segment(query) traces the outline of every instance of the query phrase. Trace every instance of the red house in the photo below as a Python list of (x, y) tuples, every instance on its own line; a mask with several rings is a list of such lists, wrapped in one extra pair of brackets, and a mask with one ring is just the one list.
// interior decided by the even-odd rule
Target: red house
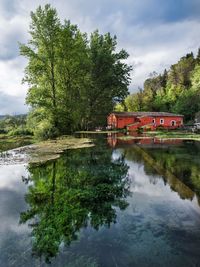
[(129, 131), (134, 131), (140, 128), (151, 130), (155, 130), (158, 126), (165, 128), (171, 129), (175, 129), (180, 127), (183, 126), (183, 115), (176, 114), (165, 112), (113, 112), (108, 116), (107, 121), (108, 128), (113, 129), (121, 129), (125, 128)]

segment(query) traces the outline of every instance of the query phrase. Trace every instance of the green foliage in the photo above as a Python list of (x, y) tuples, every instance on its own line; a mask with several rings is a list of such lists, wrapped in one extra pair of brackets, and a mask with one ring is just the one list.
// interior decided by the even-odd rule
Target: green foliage
[[(91, 34), (89, 41), (86, 33), (81, 33), (77, 26), (70, 23), (70, 21), (65, 21), (62, 25), (59, 19), (56, 10), (49, 5), (45, 5), (43, 9), (40, 5), (36, 11), (31, 13), (31, 19), (30, 30), (31, 38), (27, 45), (20, 44), (20, 53), (28, 59), (28, 64), (25, 70), (24, 82), (28, 83), (29, 87), (26, 102), (32, 107), (31, 116), (29, 116), (30, 124), (34, 125), (33, 129), (34, 133), (43, 138), (69, 133), (75, 130), (85, 129), (106, 124), (106, 117), (109, 112), (113, 110), (115, 104), (122, 102), (128, 94), (128, 86), (130, 82), (130, 75), (131, 67), (127, 65), (124, 61), (128, 56), (127, 52), (123, 50), (116, 52), (117, 45), (116, 36), (112, 37), (109, 33), (102, 35), (97, 31)], [(50, 127), (49, 132), (46, 127)]]
[(188, 54), (180, 59), (177, 63), (171, 66), (169, 70), (165, 70), (163, 74), (152, 73), (148, 79), (144, 83), (144, 89), (127, 97), (124, 102), (128, 111), (158, 111), (173, 112), (185, 115), (185, 121), (194, 121), (195, 114), (200, 111), (200, 59), (200, 50), (196, 58), (195, 59), (193, 53)]
[(20, 126), (21, 127), (19, 127), (8, 132), (8, 135), (12, 136), (16, 136), (29, 135), (33, 135), (33, 132), (26, 128), (24, 128)]
[(30, 135), (34, 134), (33, 133), (27, 125), (27, 116), (25, 115), (20, 115), (12, 116), (8, 115), (1, 119), (0, 122), (0, 133), (3, 134), (7, 134), (11, 136)]

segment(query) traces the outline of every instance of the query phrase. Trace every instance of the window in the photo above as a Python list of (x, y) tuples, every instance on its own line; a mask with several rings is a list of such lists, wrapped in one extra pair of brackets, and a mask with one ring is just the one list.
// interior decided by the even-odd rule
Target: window
[(154, 120), (153, 118), (152, 123), (155, 123), (155, 119)]
[(164, 124), (164, 119), (160, 119), (160, 124)]
[(171, 126), (175, 126), (176, 125), (176, 121), (172, 120), (171, 122)]

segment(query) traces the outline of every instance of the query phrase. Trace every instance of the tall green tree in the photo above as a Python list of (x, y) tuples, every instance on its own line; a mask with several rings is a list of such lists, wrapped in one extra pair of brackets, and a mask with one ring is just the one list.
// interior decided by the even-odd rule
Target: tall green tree
[(91, 36), (90, 41), (90, 48), (91, 72), (91, 83), (90, 88), (87, 92), (88, 104), (88, 124), (92, 126), (106, 123), (106, 117), (109, 112), (113, 111), (115, 104), (123, 101), (128, 94), (128, 86), (130, 83), (130, 71), (133, 68), (124, 62), (128, 57), (128, 53), (123, 49), (116, 53), (117, 45), (117, 41), (116, 36), (112, 37), (109, 33), (102, 35), (96, 30)]
[(58, 18), (56, 10), (50, 7), (50, 5), (45, 5), (44, 10), (40, 5), (35, 12), (31, 12), (31, 17), (30, 32), (31, 38), (27, 45), (20, 44), (20, 53), (28, 59), (28, 64), (25, 70), (25, 74), (24, 81), (28, 83), (30, 88), (27, 95), (26, 102), (32, 106), (33, 110), (37, 110), (39, 108), (46, 118), (49, 123), (48, 128), (56, 129), (58, 125), (58, 116), (57, 112), (58, 106), (58, 90), (56, 73), (57, 63), (58, 62), (57, 55), (57, 48), (59, 40), (60, 26), (60, 22)]
[(116, 37), (112, 37), (109, 33), (102, 35), (97, 31), (92, 34), (89, 41), (86, 34), (81, 32), (76, 25), (72, 25), (68, 20), (61, 24), (57, 14), (56, 10), (47, 4), (43, 9), (40, 5), (36, 11), (31, 13), (30, 33), (31, 37), (27, 45), (20, 44), (20, 49), (21, 55), (25, 56), (28, 60), (28, 64), (25, 70), (24, 82), (29, 83), (29, 88), (26, 100), (27, 104), (31, 105), (32, 110), (29, 116), (30, 125), (34, 125), (35, 133), (44, 137), (49, 137), (60, 134), (71, 132), (78, 129), (93, 127), (97, 125), (105, 125), (107, 114), (112, 111), (116, 103), (122, 102), (128, 94), (128, 86), (130, 82), (130, 76), (131, 66), (127, 65), (124, 61), (128, 56), (127, 52), (123, 49), (116, 53), (117, 44)]
[(90, 74), (90, 61), (88, 53), (88, 42), (86, 34), (82, 34), (76, 25), (72, 25), (69, 21), (65, 21), (61, 31), (59, 42), (59, 47), (58, 56), (59, 54), (58, 71), (57, 75), (58, 77), (58, 84), (60, 89), (59, 100), (59, 111), (58, 109), (60, 123), (59, 127), (63, 133), (75, 130), (75, 129), (84, 127), (84, 120), (87, 114), (87, 92), (91, 83)]

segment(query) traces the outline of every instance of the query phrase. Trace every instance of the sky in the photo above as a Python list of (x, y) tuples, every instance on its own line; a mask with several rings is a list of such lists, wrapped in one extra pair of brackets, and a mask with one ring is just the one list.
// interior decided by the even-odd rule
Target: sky
[(39, 5), (44, 5), (49, 3), (56, 8), (61, 21), (65, 19), (70, 20), (72, 24), (77, 24), (81, 31), (90, 33), (97, 29), (102, 33), (110, 32), (117, 37), (119, 49), (124, 48), (130, 55), (127, 62), (133, 66), (133, 70), (131, 74), (132, 81), (129, 90), (131, 93), (137, 91), (138, 87), (142, 87), (145, 79), (154, 71), (161, 73), (172, 64), (177, 62), (179, 58), (192, 51), (195, 53), (200, 46), (200, 0), (92, 0), (51, 0), (47, 1), (41, 0), (0, 0), (0, 104), (0, 114), (17, 114), (27, 112), (28, 107), (24, 104), (28, 86), (21, 83), (24, 73), (24, 69), (27, 63), (25, 59), (19, 55), (18, 43), (26, 43), (30, 36), (28, 33), (30, 21), (30, 12), (35, 10)]

